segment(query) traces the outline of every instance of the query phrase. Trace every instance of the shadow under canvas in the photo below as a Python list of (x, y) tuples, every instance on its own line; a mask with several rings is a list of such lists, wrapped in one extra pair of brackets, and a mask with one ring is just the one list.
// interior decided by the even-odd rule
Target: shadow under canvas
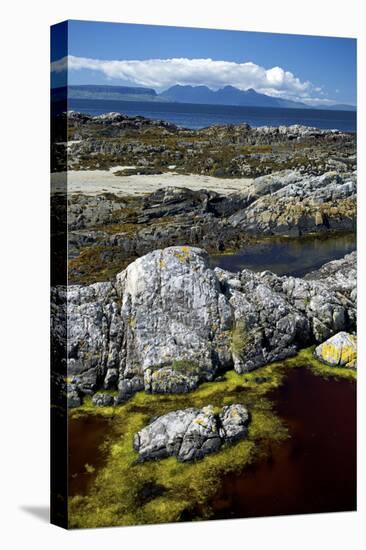
[(25, 512), (35, 517), (44, 522), (49, 523), (50, 519), (50, 510), (49, 506), (21, 506), (20, 509)]

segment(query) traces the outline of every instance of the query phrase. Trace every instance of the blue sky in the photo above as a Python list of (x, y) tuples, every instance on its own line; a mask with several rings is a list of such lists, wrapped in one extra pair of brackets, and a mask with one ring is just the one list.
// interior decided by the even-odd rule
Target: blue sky
[[(262, 93), (303, 101), (310, 104), (343, 103), (356, 104), (356, 40), (347, 38), (337, 38), (201, 29), (79, 21), (69, 21), (68, 26), (68, 50), (69, 84), (126, 84), (152, 87), (159, 91), (167, 88), (175, 83), (196, 85), (203, 84), (215, 89), (230, 84), (245, 89), (252, 87)], [(64, 57), (64, 52), (57, 45), (57, 39), (51, 55), (53, 63), (52, 83), (54, 87), (61, 84), (66, 63), (58, 61)]]

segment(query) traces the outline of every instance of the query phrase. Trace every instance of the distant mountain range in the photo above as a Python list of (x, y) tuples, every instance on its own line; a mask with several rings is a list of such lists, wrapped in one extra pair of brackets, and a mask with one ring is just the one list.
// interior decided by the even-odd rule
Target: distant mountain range
[(214, 91), (205, 86), (184, 86), (176, 85), (161, 93), (161, 96), (171, 101), (189, 103), (244, 106), (267, 107), (294, 108), (306, 108), (306, 104), (272, 97), (257, 92), (253, 89), (249, 89), (244, 91), (238, 89), (232, 86), (225, 86), (224, 88)]
[[(153, 88), (105, 85), (69, 85), (68, 90), (68, 97), (72, 99), (116, 100), (125, 101), (143, 101), (222, 105), (285, 108), (310, 109), (314, 108), (332, 110), (347, 110), (356, 111), (355, 107), (351, 105), (340, 104), (327, 106), (317, 106), (270, 96), (256, 92), (254, 89), (240, 90), (232, 86), (227, 86), (215, 91), (206, 86), (175, 85), (159, 94)], [(52, 98), (56, 100), (65, 96), (66, 87), (52, 89)]]

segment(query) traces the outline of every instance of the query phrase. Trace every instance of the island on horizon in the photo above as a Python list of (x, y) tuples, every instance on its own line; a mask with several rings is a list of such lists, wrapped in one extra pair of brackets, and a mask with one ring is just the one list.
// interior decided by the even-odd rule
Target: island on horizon
[(250, 107), (264, 107), (294, 109), (311, 109), (347, 111), (356, 111), (356, 106), (348, 104), (313, 105), (287, 99), (278, 98), (259, 93), (252, 88), (241, 90), (230, 85), (214, 90), (206, 86), (179, 85), (177, 84), (159, 93), (155, 89), (145, 87), (92, 84), (70, 85), (66, 87), (57, 87), (52, 89), (54, 100), (66, 94), (71, 99), (105, 100), (157, 102), (209, 105), (220, 105)]

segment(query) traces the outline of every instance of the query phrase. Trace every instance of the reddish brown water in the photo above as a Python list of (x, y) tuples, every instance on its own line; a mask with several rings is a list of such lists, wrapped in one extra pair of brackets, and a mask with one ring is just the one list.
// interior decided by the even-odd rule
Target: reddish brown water
[(344, 380), (324, 379), (311, 373), (309, 369), (299, 368), (290, 371), (287, 379), (283, 386), (273, 392), (272, 397), (276, 404), (276, 410), (289, 428), (291, 438), (283, 443), (272, 447), (269, 458), (258, 463), (239, 474), (225, 476), (220, 490), (211, 504), (215, 519), (291, 514), (347, 511), (356, 510), (356, 383)]
[[(326, 379), (314, 375), (306, 368), (297, 368), (289, 371), (285, 383), (271, 394), (277, 413), (289, 428), (291, 439), (271, 447), (269, 456), (238, 474), (225, 476), (219, 491), (211, 504), (215, 519), (356, 510), (356, 383), (344, 380)], [(103, 466), (106, 457), (102, 445), (113, 428), (113, 419), (94, 415), (84, 415), (69, 422), (69, 495), (86, 494), (95, 475), (86, 464), (97, 470)], [(187, 520), (193, 517), (181, 518)]]
[(95, 475), (96, 470), (101, 467), (104, 463), (106, 455), (103, 451), (102, 445), (105, 440), (107, 434), (112, 428), (112, 419), (96, 415), (85, 415), (70, 420), (68, 432), (69, 436), (69, 496), (86, 494), (89, 486)]

